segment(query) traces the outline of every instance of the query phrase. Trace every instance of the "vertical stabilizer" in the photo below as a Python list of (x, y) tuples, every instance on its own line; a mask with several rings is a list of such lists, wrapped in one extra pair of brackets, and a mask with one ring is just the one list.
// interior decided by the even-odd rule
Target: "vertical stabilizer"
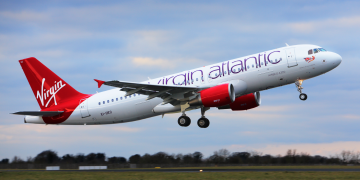
[(21, 66), (24, 72), (29, 83), (41, 109), (45, 109), (59, 104), (70, 99), (70, 98), (78, 96), (83, 94), (79, 92), (72, 87), (66, 82), (58, 76), (34, 57), (30, 57), (30, 58), (19, 60)]

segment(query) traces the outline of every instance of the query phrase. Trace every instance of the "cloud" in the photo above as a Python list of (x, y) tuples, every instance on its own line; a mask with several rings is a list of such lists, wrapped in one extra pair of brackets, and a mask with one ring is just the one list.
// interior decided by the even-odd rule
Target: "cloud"
[(345, 115), (341, 116), (342, 118), (354, 120), (360, 120), (360, 116), (358, 115), (350, 114)]
[(341, 29), (343, 30), (351, 28), (356, 28), (356, 29), (360, 28), (360, 16), (353, 16), (351, 17), (345, 17), (341, 18), (327, 19), (325, 20), (323, 19), (315, 21), (301, 22), (289, 23), (288, 26), (290, 28), (294, 31), (300, 33), (307, 33), (305, 34), (317, 32), (319, 33), (323, 33), (330, 30), (331, 31), (334, 29)]
[[(4, 125), (0, 126), (0, 140), (1, 144), (8, 143), (10, 139), (13, 142), (21, 143), (25, 143), (30, 140), (40, 137), (43, 139), (51, 140), (46, 137), (56, 136), (59, 135), (64, 138), (73, 136), (75, 131), (82, 132), (80, 133), (89, 135), (86, 136), (80, 136), (72, 137), (70, 141), (75, 141), (83, 139), (84, 140), (88, 138), (98, 138), (107, 136), (112, 133), (121, 134), (134, 133), (138, 133), (142, 131), (142, 128), (123, 126), (79, 126), (70, 126), (48, 125), (20, 124), (22, 125)], [(96, 131), (98, 134), (89, 134), (87, 133)]]
[(240, 117), (244, 119), (250, 119), (258, 121), (262, 121), (262, 120), (266, 121), (273, 120), (279, 120), (280, 118), (284, 118), (293, 116), (297, 116), (295, 115), (290, 115), (286, 113), (290, 110), (298, 108), (297, 107), (297, 105), (290, 105), (284, 106), (286, 105), (283, 105), (279, 106), (260, 106), (253, 109), (248, 110), (244, 111), (237, 111), (225, 110), (213, 111), (208, 113), (207, 112), (208, 116), (214, 117), (218, 117), (229, 119), (236, 119)]
[(2, 16), (2, 18), (6, 18), (12, 21), (19, 21), (26, 22), (31, 21), (35, 22), (44, 21), (48, 21), (50, 20), (49, 16), (45, 16), (47, 15), (41, 12), (29, 11), (14, 12), (8, 11), (4, 11), (6, 12), (0, 12), (0, 16)]
[(166, 68), (174, 68), (175, 66), (175, 64), (168, 60), (164, 59), (156, 59), (148, 57), (133, 57), (132, 59), (132, 63), (137, 66), (147, 67), (152, 66), (160, 67), (165, 69)]
[(124, 132), (137, 132), (141, 131), (141, 128), (134, 128), (123, 126), (118, 126), (120, 127), (116, 127), (110, 128), (113, 130), (117, 132), (117, 131)]

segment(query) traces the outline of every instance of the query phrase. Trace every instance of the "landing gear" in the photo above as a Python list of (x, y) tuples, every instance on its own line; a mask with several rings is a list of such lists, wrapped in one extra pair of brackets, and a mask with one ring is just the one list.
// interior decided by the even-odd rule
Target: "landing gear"
[(197, 123), (200, 128), (207, 128), (208, 127), (210, 123), (208, 119), (204, 117), (205, 118), (200, 118), (197, 122)]
[(297, 89), (300, 93), (299, 97), (301, 101), (302, 99), (304, 102), (307, 98), (307, 96), (304, 92), (303, 94), (302, 92), (303, 87), (302, 86), (303, 80), (299, 80), (295, 82), (295, 84), (297, 88)]
[(201, 118), (197, 121), (198, 126), (201, 128), (206, 128), (208, 127), (210, 123), (209, 121), (205, 116), (205, 112), (211, 108), (208, 107), (201, 107), (201, 116), (202, 114)]
[(178, 122), (179, 125), (183, 127), (186, 127), (190, 125), (191, 124), (191, 120), (188, 116), (187, 117), (184, 113), (183, 116), (179, 117)]
[(307, 99), (307, 95), (305, 93), (301, 93), (299, 96), (300, 100), (306, 101), (305, 100)]
[[(198, 126), (201, 128), (206, 128), (208, 127), (210, 123), (208, 119), (204, 116), (205, 112), (206, 111), (210, 109), (209, 107), (202, 107), (201, 110), (201, 114), (202, 114), (201, 118), (197, 121)], [(178, 124), (183, 127), (186, 127), (190, 125), (191, 124), (191, 120), (185, 113), (184, 111), (182, 114), (183, 115), (178, 118)]]

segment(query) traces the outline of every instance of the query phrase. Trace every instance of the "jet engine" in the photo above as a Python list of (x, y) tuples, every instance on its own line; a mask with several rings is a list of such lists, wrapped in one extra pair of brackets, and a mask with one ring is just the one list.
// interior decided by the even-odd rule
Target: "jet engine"
[(234, 111), (238, 111), (251, 109), (257, 107), (261, 104), (260, 93), (258, 92), (254, 92), (256, 93), (252, 93), (241, 96), (235, 99), (235, 101), (229, 104), (222, 106), (218, 107), (218, 109), (231, 109)]
[(226, 84), (223, 84), (219, 85), (200, 91), (200, 95), (196, 98), (190, 101), (189, 100), (189, 105), (194, 106), (198, 106), (202, 105), (205, 107), (217, 107), (226, 105), (235, 101), (235, 94), (234, 87), (231, 82)]

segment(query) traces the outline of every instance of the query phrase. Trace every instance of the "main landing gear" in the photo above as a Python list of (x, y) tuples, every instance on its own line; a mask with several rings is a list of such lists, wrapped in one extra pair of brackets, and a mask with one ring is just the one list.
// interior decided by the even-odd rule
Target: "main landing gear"
[(304, 102), (307, 98), (307, 96), (304, 92), (303, 94), (302, 92), (303, 87), (302, 86), (303, 80), (299, 80), (295, 82), (295, 84), (297, 88), (297, 89), (300, 93), (299, 97), (301, 101), (302, 99)]
[(201, 110), (201, 115), (202, 115), (200, 119), (199, 119), (197, 123), (200, 128), (206, 128), (210, 125), (210, 121), (205, 117), (205, 112), (211, 108), (208, 107), (202, 107)]
[[(210, 121), (204, 116), (205, 112), (206, 111), (210, 109), (211, 108), (206, 107), (202, 107), (201, 110), (201, 114), (202, 114), (201, 118), (197, 121), (198, 126), (201, 128), (206, 128), (210, 125)], [(183, 127), (186, 127), (190, 125), (191, 124), (191, 120), (183, 111), (182, 116), (180, 116), (178, 120), (178, 124)]]
[(185, 127), (189, 126), (191, 123), (191, 119), (187, 116), (186, 115), (184, 112), (183, 115), (179, 117), (178, 122), (178, 123), (180, 126)]
[(201, 128), (207, 128), (209, 126), (210, 122), (207, 118), (204, 117), (200, 118), (197, 122), (198, 126)]

